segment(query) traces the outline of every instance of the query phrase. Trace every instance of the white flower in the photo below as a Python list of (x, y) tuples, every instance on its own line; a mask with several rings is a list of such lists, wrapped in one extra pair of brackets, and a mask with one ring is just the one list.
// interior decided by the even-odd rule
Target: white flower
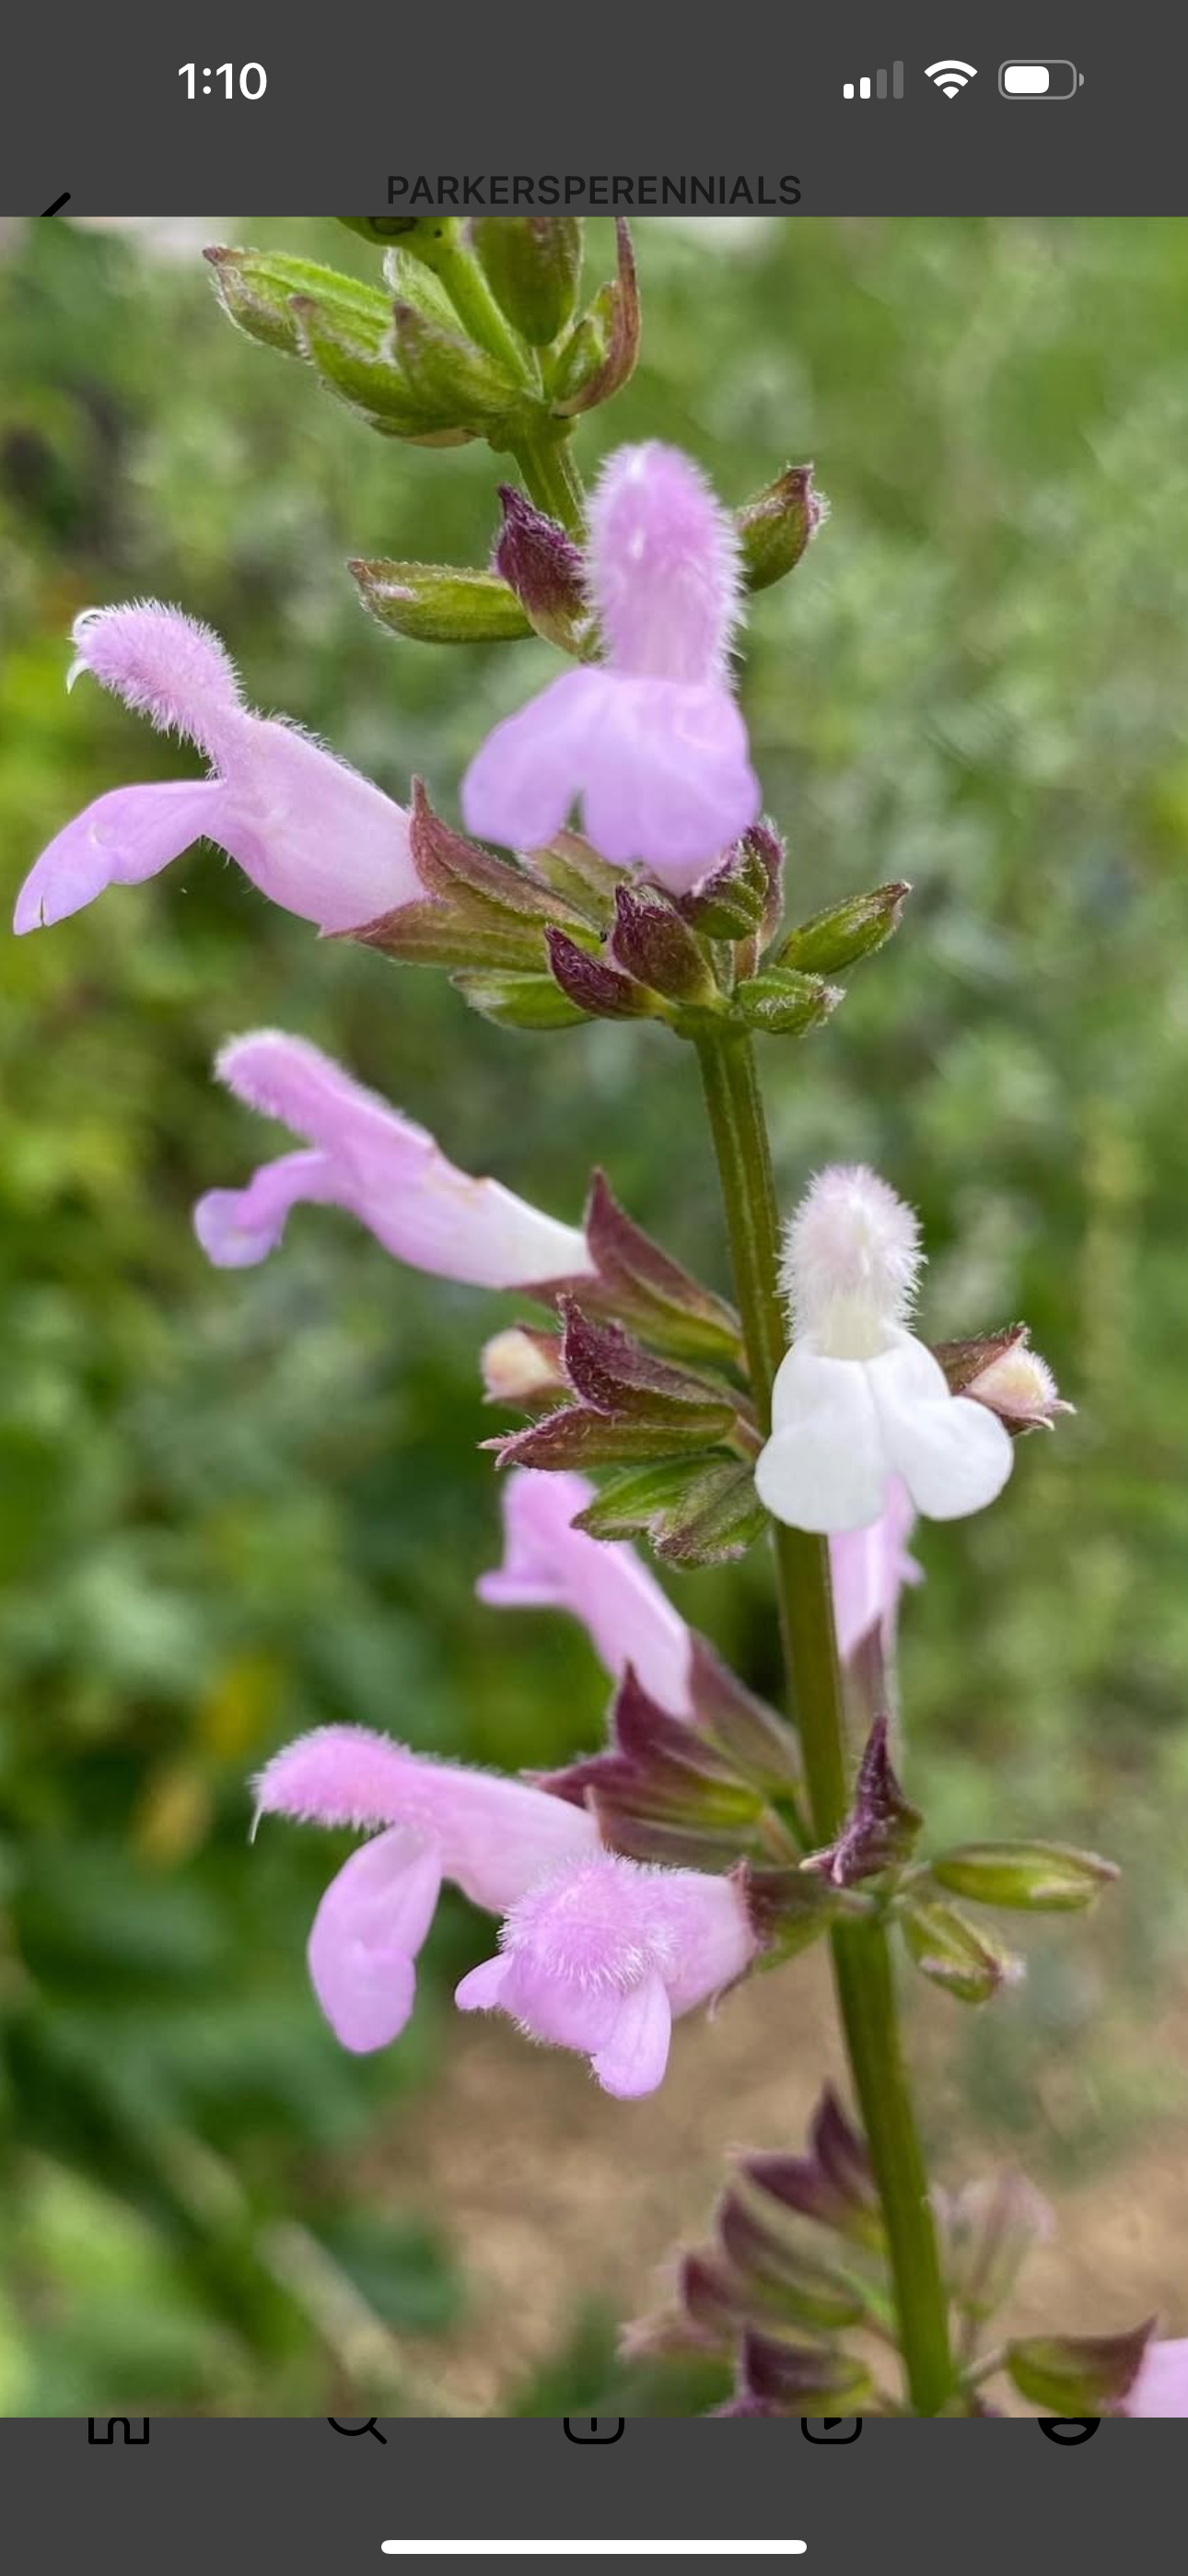
[(757, 1464), (755, 1485), (775, 1519), (823, 1535), (864, 1528), (882, 1515), (890, 1481), (899, 1476), (920, 1515), (952, 1519), (981, 1509), (998, 1495), (1012, 1471), (1013, 1443), (1002, 1422), (983, 1405), (952, 1393), (933, 1353), (906, 1329), (921, 1259), (917, 1218), (875, 1173), (862, 1167), (831, 1167), (816, 1178), (788, 1228), (782, 1283), (790, 1304), (794, 1338), (774, 1383), (772, 1435)]

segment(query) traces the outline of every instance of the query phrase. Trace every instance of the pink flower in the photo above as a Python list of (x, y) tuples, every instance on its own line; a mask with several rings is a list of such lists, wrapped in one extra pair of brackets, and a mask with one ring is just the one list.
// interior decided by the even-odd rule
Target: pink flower
[(560, 1224), (488, 1179), (476, 1180), (452, 1167), (428, 1132), (405, 1119), (304, 1039), (263, 1030), (232, 1041), (220, 1054), (216, 1070), (238, 1098), (296, 1130), (310, 1148), (264, 1164), (243, 1191), (212, 1190), (198, 1202), (193, 1222), (211, 1262), (223, 1267), (249, 1266), (262, 1260), (279, 1243), (291, 1208), (304, 1200), (332, 1204), (351, 1211), (395, 1257), (434, 1275), (490, 1288), (529, 1287), (589, 1273), (592, 1267), (583, 1233)]
[(1155, 2341), (1148, 2346), (1134, 2382), (1120, 2410), (1124, 2416), (1135, 2418), (1188, 2418), (1188, 2339), (1175, 2341)]
[(18, 896), (14, 924), (17, 933), (52, 924), (86, 906), (110, 884), (143, 883), (204, 836), (223, 847), (271, 901), (331, 932), (359, 927), (423, 892), (411, 859), (406, 813), (380, 790), (285, 720), (258, 717), (244, 705), (232, 663), (217, 635), (174, 608), (148, 602), (84, 612), (72, 631), (77, 653), (69, 684), (85, 669), (161, 730), (179, 733), (206, 754), (213, 773), (205, 779), (137, 784), (105, 793), (62, 830), (37, 861)]
[(837, 1166), (818, 1174), (788, 1227), (783, 1275), (794, 1335), (773, 1387), (772, 1436), (758, 1459), (755, 1480), (760, 1499), (776, 1520), (812, 1532), (832, 1535), (863, 1530), (880, 1521), (897, 1478), (918, 1513), (942, 1521), (984, 1508), (1002, 1489), (1011, 1474), (1014, 1444), (997, 1415), (966, 1396), (951, 1395), (942, 1367), (929, 1349), (906, 1328), (922, 1257), (917, 1217), (872, 1170)]
[(693, 462), (674, 449), (650, 442), (620, 449), (607, 462), (591, 506), (587, 583), (607, 657), (603, 665), (570, 671), (492, 733), (467, 772), (461, 797), (468, 830), (524, 850), (546, 845), (563, 826), (580, 799), (587, 836), (605, 859), (617, 864), (641, 863), (675, 892), (688, 889), (757, 818), (761, 793), (750, 763), (746, 731), (729, 684), (728, 650), (740, 592), (737, 544), (731, 522)]
[(605, 1668), (617, 1680), (630, 1664), (646, 1693), (672, 1716), (691, 1716), (691, 1631), (628, 1543), (596, 1541), (571, 1525), (576, 1517), (594, 1498), (594, 1488), (575, 1474), (516, 1469), (503, 1486), (505, 1557), (501, 1568), (480, 1578), (477, 1589), (485, 1603), (505, 1607), (551, 1607), (568, 1611), (584, 1625)]
[(463, 1978), (454, 1999), (462, 2010), (503, 2009), (529, 2036), (588, 2055), (602, 2089), (620, 2098), (633, 2099), (657, 2089), (665, 2073), (673, 2018), (711, 2000), (743, 1974), (757, 1947), (740, 1890), (732, 1879), (645, 1866), (607, 1852), (574, 1860), (524, 1894), (512, 1908), (501, 1931), (501, 1952)]
[(278, 1813), (330, 1827), (386, 1827), (348, 1859), (324, 1895), (312, 1928), (308, 1954), (312, 1982), (323, 2011), (343, 2046), (355, 2053), (370, 2053), (399, 2036), (413, 2008), (416, 1958), (428, 1932), (443, 1879), (453, 1880), (476, 1905), (497, 1913), (516, 1903), (541, 1875), (597, 1848), (597, 1830), (586, 1812), (523, 1783), (423, 1757), (368, 1729), (326, 1726), (294, 1741), (268, 1764), (257, 1782), (257, 1814)]
[(837, 1534), (829, 1540), (835, 1622), (840, 1659), (848, 1665), (868, 1637), (877, 1630), (885, 1656), (893, 1652), (901, 1589), (923, 1580), (921, 1568), (905, 1550), (916, 1517), (903, 1481), (894, 1476), (888, 1484), (881, 1518), (863, 1528)]

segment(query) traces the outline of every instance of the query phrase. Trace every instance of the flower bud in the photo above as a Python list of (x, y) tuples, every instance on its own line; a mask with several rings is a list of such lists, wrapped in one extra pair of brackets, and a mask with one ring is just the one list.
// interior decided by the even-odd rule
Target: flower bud
[(738, 984), (734, 997), (736, 1008), (747, 1027), (770, 1035), (803, 1035), (827, 1019), (845, 997), (844, 988), (788, 968), (771, 968)]
[(789, 934), (773, 957), (772, 964), (813, 974), (836, 974), (874, 953), (898, 930), (910, 885), (897, 880), (821, 912)]
[(780, 921), (784, 843), (769, 825), (759, 822), (734, 845), (723, 862), (691, 892), (676, 899), (683, 918), (703, 936), (735, 942), (754, 937), (765, 944)]
[(914, 1898), (905, 1904), (898, 1918), (908, 1951), (918, 1969), (928, 1979), (964, 2003), (982, 2004), (993, 2000), (1003, 1985), (1018, 1983), (1024, 1972), (1022, 1960), (951, 1907)]
[(454, 986), (468, 1005), (497, 1026), (524, 1032), (552, 1032), (580, 1025), (588, 1014), (569, 999), (550, 974), (517, 971), (472, 971), (464, 969), (453, 975)]
[(828, 503), (814, 488), (812, 464), (790, 468), (735, 512), (735, 524), (739, 539), (746, 582), (751, 591), (760, 591), (782, 578), (796, 566), (828, 513)]
[(1041, 1427), (1051, 1428), (1057, 1414), (1074, 1412), (1075, 1407), (1060, 1398), (1053, 1373), (1047, 1363), (1029, 1347), (1029, 1329), (1022, 1324), (1003, 1334), (976, 1340), (941, 1345), (935, 1352), (954, 1392), (963, 1393), (995, 1413), (1014, 1434)]
[(1034, 2248), (1050, 2236), (1054, 2222), (1048, 2205), (1021, 2171), (1009, 2169), (997, 2175), (977, 2179), (964, 2186), (946, 2212), (944, 2230), (947, 2242), (947, 2278), (954, 2298), (966, 2315), (985, 2323), (1008, 2299), (1023, 2265)]
[(658, 1006), (653, 996), (590, 950), (579, 946), (560, 929), (549, 928), (545, 934), (550, 966), (557, 985), (570, 1001), (588, 1016), (612, 1018), (656, 1017)]
[(615, 894), (615, 925), (609, 952), (624, 972), (650, 989), (672, 1000), (712, 1005), (718, 1000), (717, 989), (705, 952), (673, 904), (660, 894), (644, 888), (620, 885)]
[(929, 1876), (949, 1892), (985, 1905), (1029, 1912), (1058, 1912), (1079, 1910), (1093, 1903), (1104, 1887), (1119, 1879), (1117, 1867), (1097, 1854), (1057, 1843), (1003, 1843), (966, 1844), (929, 1861)]
[(212, 269), (217, 295), (230, 319), (256, 341), (294, 355), (303, 355), (301, 332), (291, 304), (295, 296), (314, 298), (329, 327), (377, 353), (390, 323), (390, 303), (381, 291), (314, 263), (269, 252), (213, 247), (203, 252)]
[(576, 217), (487, 216), (473, 218), (469, 227), (471, 245), (500, 310), (532, 347), (546, 347), (558, 337), (574, 312), (582, 262), (582, 224)]
[(523, 639), (532, 632), (530, 622), (513, 591), (497, 573), (411, 562), (352, 560), (348, 567), (356, 581), (364, 604), (383, 626), (409, 639), (437, 643), (477, 643)]
[(431, 319), (422, 309), (408, 301), (398, 300), (393, 308), (389, 350), (413, 399), (438, 421), (456, 420), (473, 429), (499, 419), (515, 408), (523, 390), (501, 365), (460, 334)]
[(635, 366), (640, 340), (640, 306), (631, 234), (625, 219), (616, 217), (617, 279), (600, 290), (560, 352), (551, 387), (551, 408), (561, 417), (569, 418), (604, 403), (627, 382)]
[(500, 1405), (533, 1410), (542, 1403), (552, 1404), (568, 1388), (561, 1362), (561, 1339), (555, 1334), (515, 1325), (489, 1339), (481, 1353), (481, 1371), (486, 1400)]
[(1014, 2341), (1007, 2347), (1007, 2369), (1020, 2395), (1047, 2414), (1066, 2419), (1100, 2414), (1121, 2407), (1139, 2373), (1154, 2327), (1153, 2318), (1132, 2331), (1106, 2337), (1047, 2336)]
[(572, 653), (588, 620), (584, 589), (583, 555), (564, 529), (537, 508), (514, 486), (500, 485), (499, 494), (504, 524), (494, 552), (494, 570), (515, 596), (531, 626), (547, 640)]
[(291, 298), (290, 306), (300, 348), (324, 383), (380, 433), (430, 444), (455, 444), (474, 434), (461, 423), (457, 402), (446, 402), (439, 391), (430, 399), (423, 390), (414, 394), (396, 359), (389, 340), (375, 348), (335, 326), (330, 311), (318, 300), (301, 293)]

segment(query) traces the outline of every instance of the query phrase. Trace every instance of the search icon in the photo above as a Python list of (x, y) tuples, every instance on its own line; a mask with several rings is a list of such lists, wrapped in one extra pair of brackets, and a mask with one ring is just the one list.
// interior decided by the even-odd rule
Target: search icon
[(349, 2423), (332, 2418), (326, 2419), (335, 2431), (352, 2439), (366, 2433), (372, 2434), (377, 2441), (386, 2446), (386, 2435), (379, 2431), (377, 2419), (372, 2417), (356, 2423)]

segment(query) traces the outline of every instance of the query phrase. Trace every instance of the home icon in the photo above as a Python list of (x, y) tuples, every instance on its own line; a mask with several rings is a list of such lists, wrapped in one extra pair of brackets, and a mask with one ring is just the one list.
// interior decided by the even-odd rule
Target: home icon
[(88, 2419), (88, 2443), (94, 2445), (113, 2445), (117, 2438), (117, 2431), (124, 2444), (148, 2444), (150, 2437), (150, 2419), (135, 2419), (141, 2429), (133, 2430), (133, 2419), (121, 2418), (110, 2419)]

